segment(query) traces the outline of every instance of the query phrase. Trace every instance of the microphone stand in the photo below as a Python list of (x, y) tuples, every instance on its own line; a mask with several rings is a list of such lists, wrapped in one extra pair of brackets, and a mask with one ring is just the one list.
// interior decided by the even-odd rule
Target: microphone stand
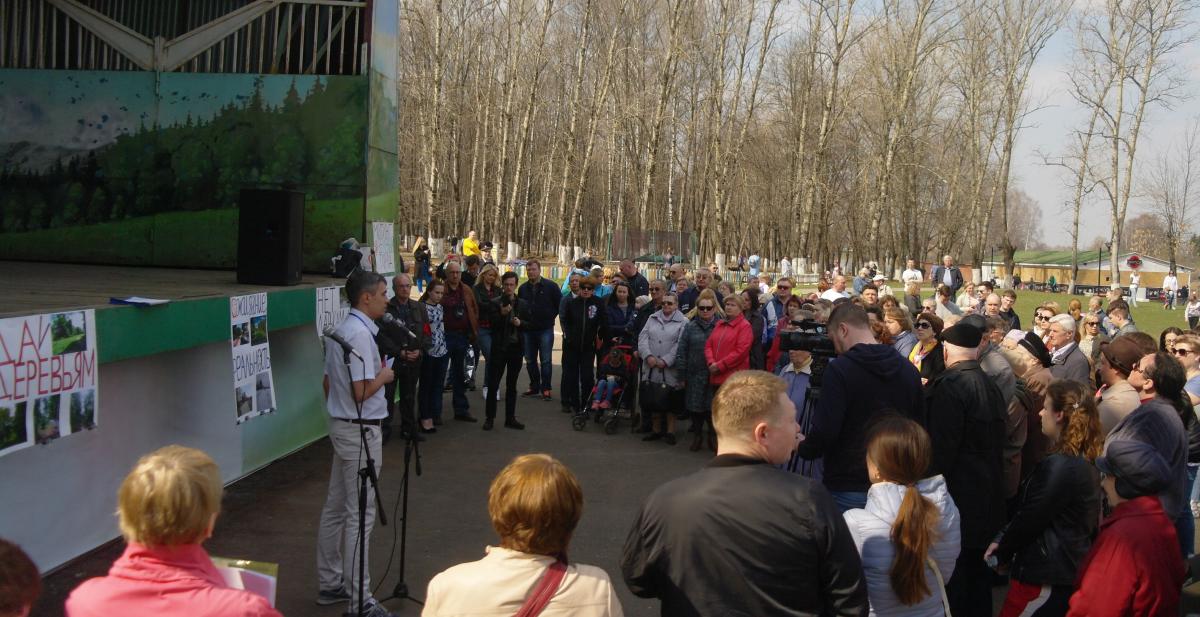
[[(365, 466), (359, 470), (358, 527), (357, 531), (358, 553), (358, 589), (357, 617), (365, 617), (366, 535), (365, 527), (366, 521), (366, 509), (368, 502), (368, 488), (374, 489), (377, 511), (381, 525), (387, 526), (386, 518), (378, 488), (377, 475), (368, 445), (366, 426), (363, 422), (362, 411), (363, 403), (354, 393), (354, 381), (350, 363), (350, 352), (344, 349), (344, 361), (350, 386), (350, 393), (355, 403), (360, 434), (360, 446), (365, 455)], [(365, 358), (360, 358), (365, 373)]]
[(422, 476), (421, 458), (419, 443), (415, 438), (417, 429), (415, 425), (405, 436), (404, 465), (402, 482), (400, 491), (401, 509), (401, 522), (399, 570), (399, 579), (394, 587), (391, 595), (380, 602), (395, 599), (409, 600), (419, 605), (425, 605), (422, 601), (410, 595), (405, 575), (406, 569), (406, 559), (408, 516), (408, 508), (410, 489), (410, 468), (414, 463), (416, 476)]

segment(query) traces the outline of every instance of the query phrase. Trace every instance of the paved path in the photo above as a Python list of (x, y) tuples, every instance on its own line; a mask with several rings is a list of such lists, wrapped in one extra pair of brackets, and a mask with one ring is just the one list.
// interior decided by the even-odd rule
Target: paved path
[[(710, 454), (688, 452), (686, 442), (672, 447), (659, 442), (645, 443), (623, 423), (617, 435), (605, 435), (599, 425), (591, 424), (582, 432), (572, 431), (568, 414), (560, 413), (556, 390), (553, 403), (520, 398), (517, 416), (528, 426), (524, 432), (498, 427), (491, 432), (481, 431), (480, 425), (449, 421), (421, 446), (423, 476), (413, 478), (410, 498), (407, 579), (414, 596), (423, 597), (430, 577), (451, 565), (480, 558), (486, 545), (497, 541), (486, 511), (487, 489), (493, 477), (514, 455), (545, 451), (567, 464), (580, 478), (585, 498), (585, 512), (569, 551), (572, 559), (602, 567), (614, 579), (627, 616), (658, 615), (658, 603), (633, 597), (620, 579), (619, 562), (622, 545), (640, 502), (657, 485), (703, 466)], [(316, 607), (315, 545), (320, 511), (325, 497), (331, 457), (329, 442), (323, 439), (228, 488), (214, 537), (205, 544), (211, 554), (280, 563), (280, 579), (277, 606), (287, 616), (337, 617), (342, 607)], [(370, 553), (373, 584), (384, 583), (377, 596), (387, 596), (397, 581), (397, 564), (383, 577), (398, 526), (392, 512), (396, 506), (403, 467), (404, 443), (394, 440), (385, 447), (380, 487), (389, 516), (389, 526), (374, 528)], [(48, 578), (37, 615), (59, 615), (65, 595), (85, 578), (102, 574), (124, 547), (118, 543), (98, 551)], [(393, 599), (386, 604), (401, 615), (419, 615), (419, 606)], [(479, 392), (469, 393), (473, 414), (483, 418), (483, 401)], [(451, 413), (447, 394), (446, 415)]]

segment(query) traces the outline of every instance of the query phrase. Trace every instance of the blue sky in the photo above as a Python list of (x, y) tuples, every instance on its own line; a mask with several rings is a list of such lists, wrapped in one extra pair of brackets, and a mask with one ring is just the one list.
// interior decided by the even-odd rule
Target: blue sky
[[(1054, 36), (1040, 55), (1031, 75), (1031, 107), (1038, 108), (1026, 118), (1026, 127), (1019, 134), (1012, 167), (1012, 185), (1024, 191), (1040, 204), (1042, 212), (1042, 240), (1052, 245), (1069, 246), (1071, 216), (1067, 206), (1073, 197), (1070, 174), (1061, 168), (1043, 165), (1040, 153), (1053, 157), (1062, 156), (1068, 149), (1072, 128), (1087, 121), (1087, 112), (1069, 96), (1067, 74), (1073, 46), (1072, 33), (1065, 27)], [(1200, 100), (1196, 99), (1197, 85), (1190, 80), (1181, 93), (1191, 98), (1175, 102), (1173, 110), (1154, 106), (1147, 114), (1136, 157), (1134, 192), (1138, 189), (1137, 176), (1159, 153), (1177, 146), (1187, 124), (1200, 116)], [(1094, 196), (1085, 204), (1081, 217), (1080, 243), (1085, 247), (1096, 236), (1108, 237), (1110, 230), (1110, 209), (1107, 201), (1101, 202)], [(1185, 78), (1200, 71), (1200, 47), (1193, 43), (1180, 49), (1175, 57)], [(1144, 210), (1145, 202), (1136, 198), (1131, 199), (1127, 220)]]

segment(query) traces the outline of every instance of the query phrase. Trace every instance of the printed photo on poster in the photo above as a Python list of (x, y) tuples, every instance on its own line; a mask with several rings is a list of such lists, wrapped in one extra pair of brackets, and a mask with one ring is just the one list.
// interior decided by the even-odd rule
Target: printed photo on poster
[(0, 406), (0, 455), (30, 445), (29, 432), (30, 419), (28, 415), (26, 402), (21, 402), (14, 405)]
[(267, 296), (266, 292), (230, 298), (231, 344), (234, 384), (234, 394), (236, 421), (240, 423), (275, 410), (275, 404), (268, 333)]
[(71, 434), (96, 428), (99, 422), (97, 348), (94, 310), (80, 310), (0, 319), (0, 456), (35, 444), (49, 445)]

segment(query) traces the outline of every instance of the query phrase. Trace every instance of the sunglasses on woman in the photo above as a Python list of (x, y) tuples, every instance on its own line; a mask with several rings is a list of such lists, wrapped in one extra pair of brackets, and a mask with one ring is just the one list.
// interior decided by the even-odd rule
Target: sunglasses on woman
[(1050, 317), (1050, 316), (1040, 314), (1036, 316), (1035, 315), (1035, 320), (1038, 321), (1049, 321)]
[(1176, 346), (1172, 352), (1174, 355), (1182, 357), (1186, 356), (1192, 353), (1194, 353), (1193, 350), (1187, 348)]
[(710, 311), (714, 309), (715, 307), (711, 305), (699, 305), (698, 304), (697, 309), (701, 311)]
[(930, 323), (922, 321), (915, 324), (915, 328), (920, 329), (925, 329), (930, 328), (932, 327)]
[(596, 288), (595, 287), (590, 285), (582, 285), (581, 284), (580, 289), (584, 291), (592, 291)]

